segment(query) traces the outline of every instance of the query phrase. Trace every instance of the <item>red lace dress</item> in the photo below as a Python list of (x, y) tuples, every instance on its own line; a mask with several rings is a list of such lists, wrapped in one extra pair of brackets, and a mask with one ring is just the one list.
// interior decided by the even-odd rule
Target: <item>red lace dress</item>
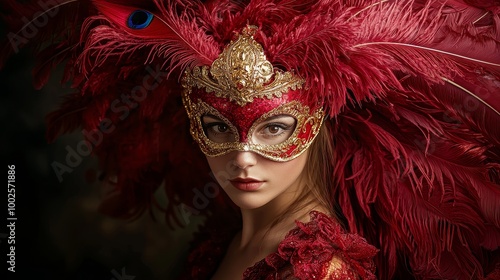
[[(247, 268), (243, 275), (242, 279), (248, 280), (265, 279), (281, 279), (285, 280), (300, 279), (375, 279), (375, 269), (373, 258), (378, 250), (374, 247), (366, 243), (364, 239), (358, 235), (346, 233), (335, 220), (322, 213), (314, 211), (310, 213), (311, 219), (308, 223), (297, 222), (297, 227), (291, 230), (279, 244), (277, 252), (271, 254), (251, 267)], [(188, 268), (182, 279), (206, 280), (211, 278), (223, 257), (232, 238), (239, 228), (234, 227), (234, 223), (224, 220), (225, 225), (233, 225), (232, 229), (221, 231), (219, 227), (206, 230), (201, 234), (204, 238), (198, 242), (194, 251), (189, 255)]]

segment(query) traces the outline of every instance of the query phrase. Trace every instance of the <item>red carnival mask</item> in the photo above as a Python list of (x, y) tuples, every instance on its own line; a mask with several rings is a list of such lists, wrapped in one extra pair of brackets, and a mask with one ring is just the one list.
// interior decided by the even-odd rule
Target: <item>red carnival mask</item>
[[(282, 162), (292, 160), (304, 152), (310, 145), (318, 133), (324, 118), (323, 108), (310, 108), (300, 99), (304, 97), (301, 89), (304, 81), (292, 73), (275, 70), (264, 54), (262, 46), (253, 39), (254, 27), (246, 27), (236, 41), (231, 42), (212, 64), (209, 71), (208, 67), (198, 67), (186, 72), (183, 78), (183, 101), (191, 123), (191, 133), (205, 155), (212, 157), (221, 155), (234, 151), (251, 151), (271, 160)], [(293, 124), (276, 124), (271, 121), (277, 118), (293, 119)]]

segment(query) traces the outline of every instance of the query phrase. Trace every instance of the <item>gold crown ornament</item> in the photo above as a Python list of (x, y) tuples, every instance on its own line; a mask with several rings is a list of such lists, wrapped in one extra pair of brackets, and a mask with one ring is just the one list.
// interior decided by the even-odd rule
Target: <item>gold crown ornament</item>
[(254, 98), (260, 98), (265, 97), (269, 99), (276, 97), (280, 97), (291, 89), (295, 90), (302, 87), (304, 80), (296, 76), (291, 72), (283, 72), (279, 70), (274, 70), (273, 65), (267, 60), (261, 45), (254, 40), (253, 36), (257, 30), (257, 26), (248, 26), (243, 29), (241, 34), (236, 41), (230, 43), (212, 64), (209, 70), (207, 66), (196, 67), (191, 71), (186, 71), (184, 79), (184, 87), (191, 87), (204, 88), (207, 93), (214, 93), (217, 97), (226, 98), (237, 103), (241, 106), (253, 101)]

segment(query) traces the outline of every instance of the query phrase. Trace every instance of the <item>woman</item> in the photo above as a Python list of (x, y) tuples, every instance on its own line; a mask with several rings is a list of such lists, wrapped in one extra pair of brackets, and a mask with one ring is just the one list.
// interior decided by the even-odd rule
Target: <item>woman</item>
[[(323, 108), (307, 103), (305, 91), (301, 89), (303, 81), (290, 72), (276, 71), (267, 60), (262, 47), (253, 37), (257, 31), (256, 26), (246, 26), (238, 37), (228, 45), (210, 67), (195, 68), (185, 73), (183, 99), (191, 124), (191, 134), (205, 154), (209, 165), (219, 184), (231, 200), (241, 209), (242, 229), (235, 234), (227, 248), (221, 245), (220, 250), (225, 255), (215, 256), (210, 252), (197, 251), (193, 253), (199, 263), (189, 268), (187, 279), (208, 279), (213, 274), (212, 279), (239, 279), (243, 274), (245, 279), (257, 279), (276, 274), (283, 278), (295, 276), (305, 279), (355, 279), (362, 275), (365, 279), (374, 278), (373, 257), (376, 251), (359, 237), (341, 233), (338, 221), (325, 215), (332, 213), (329, 191), (331, 186), (321, 169), (330, 165), (328, 159), (323, 156), (333, 154), (328, 128), (321, 129), (324, 117)], [(288, 246), (289, 251), (299, 251), (309, 245), (308, 254), (318, 254), (313, 263), (299, 254), (276, 254), (277, 249), (284, 250)], [(288, 234), (295, 226), (296, 221), (304, 222), (302, 230), (298, 228)], [(213, 266), (202, 263), (208, 259), (215, 261)], [(313, 239), (320, 239), (323, 243), (311, 244)], [(206, 245), (197, 248), (212, 247), (219, 245)], [(310, 233), (306, 228), (318, 228)]]
[[(499, 165), (500, 145), (498, 87), (500, 68), (498, 22), (499, 4), (460, 0), (434, 1), (327, 0), (323, 1), (266, 0), (256, 1), (155, 1), (151, 3), (97, 1), (58, 6), (49, 34), (54, 44), (44, 43), (38, 86), (47, 78), (47, 66), (68, 60), (66, 77), (80, 90), (50, 117), (49, 139), (77, 127), (103, 134), (102, 141), (91, 146), (107, 174), (117, 175), (116, 190), (109, 198), (103, 211), (122, 217), (134, 217), (155, 203), (150, 194), (164, 181), (171, 202), (165, 210), (169, 221), (181, 222), (180, 216), (202, 212), (214, 222), (207, 221), (208, 238), (198, 238), (189, 260), (188, 279), (231, 279), (242, 274), (248, 279), (370, 278), (374, 272), (379, 279), (479, 279), (497, 276), (500, 217)], [(227, 231), (209, 226), (222, 224), (221, 213), (235, 211), (224, 196), (210, 195), (213, 201), (199, 205), (196, 200), (208, 185), (209, 176), (194, 178), (192, 169), (208, 175), (204, 158), (187, 136), (188, 118), (192, 135), (228, 197), (241, 209), (241, 223), (226, 223)], [(9, 38), (14, 51), (31, 40), (21, 40), (19, 31)], [(12, 30), (25, 30), (19, 14), (13, 14)], [(13, 11), (32, 11), (12, 2)], [(375, 273), (370, 259), (374, 258)]]

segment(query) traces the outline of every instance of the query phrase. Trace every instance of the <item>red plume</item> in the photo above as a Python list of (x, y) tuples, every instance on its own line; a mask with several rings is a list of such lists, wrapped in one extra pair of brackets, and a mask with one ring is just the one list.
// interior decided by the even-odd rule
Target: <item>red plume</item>
[[(171, 74), (175, 69), (181, 74), (185, 68), (209, 64), (218, 56), (220, 46), (211, 37), (206, 35), (203, 30), (197, 27), (194, 20), (195, 16), (191, 10), (186, 9), (180, 17), (176, 12), (178, 7), (174, 1), (167, 3), (158, 2), (156, 10), (151, 12), (139, 7), (114, 4), (101, 0), (94, 0), (95, 5), (105, 17), (96, 17), (86, 23), (84, 29), (89, 30), (86, 50), (82, 57), (84, 72), (87, 72), (88, 62), (93, 61), (91, 68), (106, 63), (107, 58), (118, 59), (126, 59), (133, 55), (139, 50), (149, 49), (149, 53), (143, 57), (143, 63), (150, 63), (161, 60), (163, 66), (167, 67), (166, 71)], [(145, 29), (134, 29), (127, 26), (128, 19), (136, 10), (145, 11), (152, 14), (152, 21)], [(112, 26), (101, 26), (95, 30), (93, 24), (100, 20), (106, 20), (111, 22)]]

